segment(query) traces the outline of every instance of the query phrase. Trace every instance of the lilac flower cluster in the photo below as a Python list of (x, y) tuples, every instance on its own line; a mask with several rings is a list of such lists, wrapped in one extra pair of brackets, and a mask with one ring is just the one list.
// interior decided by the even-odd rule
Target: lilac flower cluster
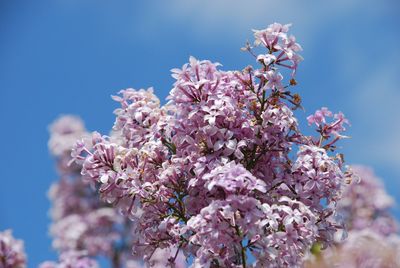
[(87, 253), (83, 251), (66, 251), (60, 255), (60, 261), (56, 263), (57, 262), (47, 261), (45, 262), (40, 265), (40, 268), (76, 268), (97, 268), (99, 267), (98, 263), (94, 260), (87, 257)]
[[(190, 58), (188, 64), (171, 71), (175, 81), (167, 102), (163, 107), (151, 88), (146, 90), (125, 89), (112, 98), (122, 106), (115, 110), (116, 119), (110, 136), (103, 136), (96, 132), (88, 139), (80, 139), (75, 145), (71, 154), (77, 166), (82, 166), (81, 172), (86, 182), (98, 186), (102, 199), (113, 205), (131, 220), (133, 254), (143, 258), (150, 267), (152, 257), (159, 249), (175, 249), (167, 263), (173, 268), (180, 254), (193, 259), (191, 267), (299, 267), (305, 254), (316, 244), (327, 246), (334, 242), (334, 233), (342, 227), (336, 219), (336, 204), (350, 174), (343, 169), (341, 155), (331, 155), (337, 141), (342, 138), (343, 124), (348, 123), (341, 113), (336, 115), (333, 123), (325, 123), (325, 117), (332, 114), (326, 109), (309, 118), (309, 122), (315, 122), (318, 127), (319, 137), (307, 137), (298, 129), (298, 121), (293, 111), (301, 106), (301, 97), (290, 89), (297, 84), (295, 77), (297, 68), (302, 59), (298, 53), (301, 49), (294, 37), (288, 34), (289, 26), (276, 23), (263, 30), (254, 31), (255, 45), (264, 51), (257, 55), (250, 43), (244, 48), (256, 58), (259, 67), (247, 67), (241, 71), (222, 71), (218, 63)], [(280, 68), (291, 70), (291, 77), (286, 82)], [(298, 148), (297, 155), (291, 153)]]
[(23, 241), (15, 239), (12, 235), (11, 230), (6, 230), (0, 233), (0, 268), (26, 268), (26, 256), (24, 250), (24, 245)]
[[(325, 107), (320, 108), (322, 109), (316, 111), (315, 114), (308, 116), (307, 118), (309, 125), (315, 124), (318, 128), (317, 130), (320, 134), (320, 139), (317, 141), (320, 146), (324, 141), (329, 141), (323, 147), (328, 150), (333, 148), (336, 141), (342, 138), (348, 138), (340, 133), (346, 130), (345, 125), (349, 125), (349, 121), (345, 118), (343, 113), (340, 112), (336, 114), (334, 114)], [(326, 119), (330, 117), (334, 120), (328, 123)]]
[(347, 225), (348, 234), (348, 238), (338, 246), (338, 263), (343, 267), (352, 267), (356, 268), (365, 267), (400, 267), (400, 240), (398, 224), (390, 213), (390, 210), (394, 204), (394, 200), (386, 192), (381, 181), (377, 178), (372, 169), (362, 166), (353, 166), (354, 173), (359, 178), (349, 185), (344, 193), (343, 198), (338, 205), (339, 212), (342, 214)]
[[(50, 232), (53, 237), (53, 247), (60, 252), (60, 259), (58, 263), (52, 262), (44, 262), (40, 268), (93, 267), (99, 267), (94, 258), (100, 255), (107, 258), (113, 267), (143, 267), (141, 259), (132, 256), (132, 244), (135, 236), (131, 227), (131, 221), (125, 218), (113, 207), (99, 199), (96, 192), (97, 184), (91, 184), (84, 180), (80, 174), (82, 166), (71, 162), (71, 150), (77, 139), (85, 147), (91, 148), (88, 140), (90, 136), (86, 130), (83, 123), (78, 117), (68, 115), (61, 117), (50, 126), (50, 133), (49, 148), (56, 160), (60, 179), (50, 187), (49, 197), (52, 202), (52, 207), (50, 213), (53, 222), (50, 228)], [(172, 253), (170, 249), (158, 250), (151, 260), (153, 266), (164, 267)], [(177, 259), (181, 265), (176, 267), (183, 267), (184, 259), (181, 253)]]
[(338, 204), (338, 211), (342, 215), (348, 231), (348, 238), (342, 241), (337, 241), (336, 246), (324, 252), (318, 254), (307, 263), (306, 267), (338, 267), (361, 268), (367, 267), (371, 268), (394, 267), (400, 267), (400, 237), (398, 233), (398, 224), (390, 214), (389, 210), (393, 204), (393, 200), (386, 192), (382, 184), (370, 168), (359, 166), (353, 166), (354, 176), (352, 183), (348, 186), (344, 192), (343, 197)]
[(339, 213), (343, 216), (347, 226), (346, 225), (348, 231), (370, 229), (383, 236), (386, 236), (397, 233), (399, 231), (397, 222), (390, 213), (390, 209), (394, 206), (394, 199), (386, 192), (382, 183), (376, 176), (371, 168), (360, 166), (352, 166), (356, 179), (347, 188), (342, 198), (338, 204)]
[(340, 247), (336, 248), (334, 252), (327, 256), (327, 265), (324, 267), (357, 268), (395, 268), (400, 267), (400, 237), (397, 235), (392, 235), (387, 237), (383, 237), (377, 233), (369, 229), (365, 229), (360, 231), (351, 231), (348, 238), (346, 240)]
[(43, 263), (42, 267), (97, 267), (96, 261), (87, 258), (101, 255), (106, 256), (118, 262), (122, 261), (121, 258), (131, 256), (129, 246), (121, 250), (115, 250), (122, 242), (122, 232), (130, 230), (129, 224), (114, 208), (99, 200), (94, 189), (82, 179), (80, 172), (81, 166), (71, 163), (70, 151), (77, 139), (86, 139), (89, 135), (80, 119), (73, 116), (62, 116), (50, 126), (50, 133), (49, 148), (56, 160), (60, 179), (50, 187), (49, 197), (52, 202), (52, 207), (50, 213), (52, 220), (50, 231), (53, 238), (53, 247), (60, 252), (60, 264), (48, 262)]

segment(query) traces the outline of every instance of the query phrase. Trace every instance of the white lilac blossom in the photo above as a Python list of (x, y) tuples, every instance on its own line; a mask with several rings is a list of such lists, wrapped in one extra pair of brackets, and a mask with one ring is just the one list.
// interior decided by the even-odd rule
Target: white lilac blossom
[[(162, 107), (152, 88), (138, 90), (124, 89), (112, 98), (122, 106), (115, 110), (116, 117), (111, 138), (94, 132), (91, 140), (81, 139), (74, 146), (71, 155), (77, 165), (82, 167), (81, 173), (87, 183), (98, 185), (101, 199), (114, 206), (132, 222), (132, 253), (143, 258), (148, 267), (155, 253), (161, 249), (173, 249), (167, 264), (173, 268), (180, 254), (184, 254), (190, 261), (192, 267), (300, 267), (304, 257), (313, 245), (331, 246), (335, 232), (343, 227), (336, 217), (338, 200), (350, 174), (343, 165), (343, 156), (334, 154), (336, 142), (343, 137), (344, 125), (348, 122), (341, 113), (333, 115), (325, 108), (307, 120), (311, 123), (316, 123), (318, 135), (314, 137), (305, 136), (299, 129), (298, 121), (293, 111), (301, 106), (301, 97), (291, 89), (297, 84), (295, 74), (302, 57), (298, 54), (301, 48), (293, 36), (288, 34), (290, 25), (275, 23), (265, 29), (254, 31), (255, 46), (262, 51), (259, 55), (249, 43), (245, 47), (257, 60), (258, 67), (247, 67), (241, 71), (223, 71), (220, 64), (192, 57), (181, 69), (172, 69), (172, 76), (175, 80), (166, 104)], [(283, 77), (284, 69), (290, 69), (291, 75), (289, 79)], [(326, 123), (326, 116), (333, 116), (333, 123)]]
[(0, 268), (26, 268), (26, 257), (24, 249), (24, 245), (23, 241), (15, 239), (12, 235), (12, 230), (6, 230), (1, 232), (0, 233)]

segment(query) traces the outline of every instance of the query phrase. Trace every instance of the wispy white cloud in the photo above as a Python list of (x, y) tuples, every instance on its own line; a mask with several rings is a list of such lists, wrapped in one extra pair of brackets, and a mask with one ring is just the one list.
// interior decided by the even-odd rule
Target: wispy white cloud
[(352, 97), (348, 100), (353, 108), (353, 120), (357, 130), (356, 137), (352, 140), (354, 149), (350, 153), (354, 158), (364, 162), (373, 163), (393, 169), (400, 176), (400, 114), (399, 110), (400, 102), (400, 78), (398, 75), (398, 61), (391, 59), (391, 61), (383, 64), (375, 71), (370, 73), (362, 83), (355, 89)]
[[(305, 40), (309, 39), (307, 35), (315, 34), (317, 31), (333, 21), (349, 14), (356, 14), (362, 11), (364, 16), (372, 17), (381, 14), (386, 9), (391, 8), (384, 3), (390, 0), (372, 1), (367, 5), (363, 0), (308, 1), (288, 0), (282, 1), (260, 0), (250, 0), (246, 1), (232, 0), (170, 0), (168, 1), (158, 1), (157, 5), (153, 5), (142, 12), (143, 19), (141, 29), (150, 28), (164, 20), (181, 24), (189, 25), (193, 35), (204, 35), (209, 36), (214, 34), (219, 35), (223, 34), (226, 37), (234, 37), (242, 39), (244, 34), (248, 33), (248, 30), (257, 27), (265, 27), (270, 23), (275, 21), (283, 23), (295, 23), (296, 27), (296, 33)], [(151, 31), (146, 34), (151, 36)]]

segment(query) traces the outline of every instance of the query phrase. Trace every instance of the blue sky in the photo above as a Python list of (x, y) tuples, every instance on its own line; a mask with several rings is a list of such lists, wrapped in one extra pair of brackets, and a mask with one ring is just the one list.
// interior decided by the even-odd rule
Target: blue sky
[[(160, 99), (165, 99), (173, 81), (168, 70), (186, 63), (189, 56), (221, 62), (224, 69), (241, 69), (252, 62), (252, 58), (239, 50), (247, 39), (252, 39), (251, 28), (264, 28), (272, 22), (293, 23), (292, 32), (303, 46), (305, 60), (299, 68), (297, 90), (302, 96), (306, 113), (299, 113), (300, 121), (320, 106), (327, 106), (336, 111), (343, 111), (353, 122), (348, 134), (353, 138), (342, 143), (347, 162), (371, 165), (384, 180), (388, 190), (400, 203), (400, 113), (398, 108), (400, 100), (400, 57), (399, 44), (400, 6), (396, 0), (277, 1), (257, 0), (250, 1), (218, 0), (191, 1), (187, 0), (154, 1), (58, 0), (14, 1), (0, 0), (0, 108), (2, 152), (0, 156), (0, 229), (13, 228), (16, 237), (25, 239), (30, 267), (34, 267), (43, 260), (55, 257), (47, 231), (49, 222), (47, 212), (50, 205), (45, 194), (50, 184), (58, 178), (47, 149), (47, 125), (60, 114), (78, 114), (85, 120), (88, 129), (108, 133), (114, 119), (112, 112), (116, 105), (110, 98), (111, 94), (128, 87), (139, 88), (153, 86)], [(400, 215), (398, 208), (395, 215)]]

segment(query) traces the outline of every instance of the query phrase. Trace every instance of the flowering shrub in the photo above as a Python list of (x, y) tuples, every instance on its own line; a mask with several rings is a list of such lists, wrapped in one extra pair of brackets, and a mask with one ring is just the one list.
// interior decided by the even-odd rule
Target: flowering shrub
[[(175, 257), (181, 252), (188, 258), (193, 258), (191, 267), (292, 267), (300, 265), (304, 254), (316, 243), (326, 246), (332, 244), (334, 234), (341, 225), (335, 218), (336, 204), (348, 175), (343, 169), (341, 156), (332, 154), (348, 122), (341, 113), (333, 115), (325, 107), (307, 120), (317, 125), (319, 134), (315, 137), (305, 136), (300, 130), (293, 111), (300, 107), (300, 97), (291, 90), (297, 84), (295, 76), (298, 65), (302, 59), (298, 53), (301, 49), (294, 37), (288, 34), (289, 26), (275, 23), (263, 30), (254, 31), (255, 46), (261, 47), (261, 54), (256, 55), (253, 47), (248, 43), (244, 49), (253, 54), (260, 66), (246, 68), (242, 71), (222, 71), (218, 63), (192, 58), (180, 69), (172, 69), (172, 75), (176, 80), (168, 98), (169, 102), (162, 107), (152, 89), (142, 90), (125, 89), (112, 98), (122, 106), (115, 110), (116, 118), (110, 137), (94, 132), (90, 140), (83, 138), (75, 144), (72, 153), (76, 165), (81, 165), (84, 179), (99, 188), (101, 198), (116, 207), (132, 221), (133, 255), (142, 256), (147, 264), (157, 249), (176, 248)], [(286, 68), (290, 71), (290, 79), (284, 79), (282, 73)], [(176, 258), (172, 256), (169, 261), (172, 266)], [(290, 153), (298, 149), (297, 156)]]
[[(380, 191), (377, 183), (368, 181), (354, 184), (353, 174), (343, 166), (343, 156), (336, 152), (336, 142), (346, 137), (343, 133), (349, 123), (342, 113), (333, 114), (325, 106), (307, 118), (309, 125), (316, 125), (316, 136), (308, 136), (301, 132), (294, 111), (301, 107), (301, 97), (292, 90), (297, 85), (296, 72), (302, 58), (299, 54), (301, 47), (288, 32), (290, 26), (276, 23), (265, 29), (254, 31), (255, 45), (248, 43), (243, 49), (255, 58), (257, 66), (249, 66), (240, 71), (223, 71), (220, 64), (189, 57), (189, 63), (171, 71), (175, 82), (166, 103), (163, 107), (151, 89), (127, 89), (112, 97), (121, 106), (114, 111), (116, 118), (109, 136), (88, 132), (80, 119), (72, 116), (61, 117), (50, 128), (49, 148), (56, 161), (60, 180), (51, 187), (49, 194), (52, 203), (50, 232), (53, 238), (53, 246), (60, 254), (59, 262), (43, 262), (40, 268), (98, 267), (97, 256), (108, 258), (112, 267), (214, 267), (301, 267), (318, 263), (320, 250), (333, 246), (327, 251), (327, 257), (342, 248), (351, 253), (360, 239), (354, 234), (343, 246), (337, 238), (344, 226), (337, 213), (341, 213), (351, 232), (364, 231), (367, 227), (377, 230), (374, 234), (387, 237), (396, 231), (395, 222), (385, 211), (392, 201)], [(357, 191), (363, 192), (369, 188), (380, 202), (372, 202)]]

